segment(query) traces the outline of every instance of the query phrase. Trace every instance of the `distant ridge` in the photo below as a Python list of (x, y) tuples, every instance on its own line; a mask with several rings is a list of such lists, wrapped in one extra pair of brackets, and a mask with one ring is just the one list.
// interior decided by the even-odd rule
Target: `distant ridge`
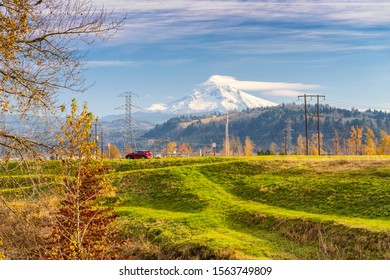
[[(231, 137), (238, 137), (243, 144), (247, 135), (255, 143), (257, 147), (267, 150), (273, 141), (279, 148), (284, 146), (285, 126), (287, 120), (291, 121), (291, 130), (292, 144), (297, 146), (297, 140), (299, 135), (305, 135), (304, 105), (290, 104), (284, 104), (276, 107), (258, 108), (233, 112), (229, 116), (229, 132)], [(355, 109), (351, 110), (331, 107), (328, 105), (321, 105), (320, 110), (322, 114), (321, 125), (321, 129), (323, 148), (328, 154), (333, 154), (335, 131), (340, 139), (340, 150), (342, 145), (344, 153), (349, 146), (345, 147), (343, 140), (350, 138), (351, 126), (357, 126), (372, 129), (377, 140), (380, 141), (381, 137), (381, 131), (390, 131), (390, 113), (375, 110), (359, 111)], [(187, 116), (177, 117), (157, 126), (153, 129), (145, 133), (142, 137), (148, 139), (169, 139), (177, 142), (192, 143), (200, 146), (210, 144), (211, 140), (221, 147), (225, 140), (226, 119), (222, 113), (199, 116)], [(317, 135), (316, 124), (309, 121), (309, 133), (310, 141), (314, 141), (312, 137)], [(307, 107), (310, 113), (317, 109), (311, 105)], [(362, 143), (367, 140), (363, 136)]]

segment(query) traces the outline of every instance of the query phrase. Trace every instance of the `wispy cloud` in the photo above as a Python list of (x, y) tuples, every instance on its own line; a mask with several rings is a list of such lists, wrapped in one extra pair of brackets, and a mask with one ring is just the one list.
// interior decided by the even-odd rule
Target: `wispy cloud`
[[(320, 1), (309, 0), (271, 1), (207, 0), (158, 1), (118, 0), (114, 1), (102, 0), (94, 0), (97, 4), (102, 4), (119, 12), (128, 12), (128, 20), (123, 29), (112, 42), (119, 44), (127, 42), (135, 45), (139, 44), (172, 43), (171, 47), (189, 47), (185, 44), (191, 44), (191, 48), (214, 50), (223, 50), (227, 52), (243, 52), (251, 54), (284, 53), (306, 51), (325, 51), (362, 50), (380, 50), (387, 49), (390, 45), (389, 39), (390, 35), (390, 3), (386, 1), (338, 1), (334, 0)], [(239, 42), (241, 46), (231, 46)], [(257, 47), (252, 47), (251, 43), (255, 43)]]
[(261, 18), (265, 20), (283, 20), (300, 19), (317, 21), (328, 20), (334, 20), (346, 22), (369, 25), (376, 24), (388, 24), (390, 21), (389, 17), (390, 3), (386, 0), (363, 1), (349, 0), (340, 1), (336, 0), (309, 0), (271, 1), (262, 1), (218, 0), (183, 0), (163, 1), (153, 0), (149, 1), (129, 0), (118, 0), (114, 1), (102, 0), (92, 0), (97, 4), (102, 4), (107, 7), (115, 10), (119, 12), (128, 12), (130, 16), (143, 15), (143, 18), (152, 17), (156, 15), (164, 15), (174, 21), (180, 18), (184, 21), (202, 21), (229, 16), (233, 19), (239, 17), (256, 19)]
[(203, 85), (215, 84), (225, 86), (231, 86), (240, 90), (247, 91), (260, 91), (267, 95), (272, 96), (296, 96), (303, 93), (299, 90), (307, 90), (318, 89), (322, 87), (320, 85), (310, 84), (297, 83), (275, 82), (253, 81), (241, 81), (232, 76), (212, 75)]
[(118, 60), (98, 60), (96, 61), (87, 61), (86, 63), (89, 68), (112, 67), (127, 66), (136, 64), (132, 61)]
[[(384, 8), (388, 8), (390, 4), (387, 0), (375, 0), (371, 1), (347, 0), (342, 1), (336, 0), (313, 0), (265, 1), (219, 0), (179, 0), (162, 1), (156, 0), (145, 1), (133, 0), (117, 0), (113, 1), (105, 0), (93, 0), (94, 3), (103, 5), (110, 9), (127, 12), (132, 11), (139, 12), (162, 11), (192, 11), (191, 17), (204, 17), (210, 15), (216, 16), (229, 14), (253, 16), (261, 14), (270, 17), (275, 17), (287, 14), (289, 18), (294, 17), (301, 16), (309, 11), (309, 14), (318, 14), (324, 17), (328, 17), (348, 20), (352, 18), (361, 21), (389, 21)], [(364, 15), (373, 15), (374, 13), (378, 17), (369, 19), (366, 17), (360, 18)], [(327, 11), (338, 11), (338, 14), (328, 14)]]

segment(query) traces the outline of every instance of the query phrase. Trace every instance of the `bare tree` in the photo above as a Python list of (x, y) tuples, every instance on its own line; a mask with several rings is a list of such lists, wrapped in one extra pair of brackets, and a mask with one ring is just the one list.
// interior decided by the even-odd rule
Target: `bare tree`
[[(10, 114), (24, 120), (32, 116), (41, 116), (49, 113), (53, 115), (58, 107), (56, 103), (56, 96), (59, 91), (66, 91), (81, 92), (86, 89), (85, 80), (81, 74), (84, 66), (83, 59), (84, 53), (80, 52), (81, 44), (92, 44), (96, 38), (106, 39), (113, 35), (123, 23), (123, 19), (117, 20), (112, 17), (112, 13), (102, 9), (98, 9), (88, 0), (1, 0), (0, 5), (0, 105), (2, 114)], [(0, 132), (0, 145), (7, 149), (31, 149), (38, 144), (43, 144), (8, 131), (3, 128)]]
[[(54, 116), (61, 107), (57, 103), (57, 95), (63, 91), (82, 92), (88, 88), (82, 74), (85, 64), (83, 46), (91, 44), (97, 39), (105, 40), (115, 34), (124, 22), (124, 18), (115, 19), (112, 12), (96, 8), (90, 0), (0, 0), (0, 160), (5, 154), (9, 157), (16, 155), (24, 159), (26, 154), (36, 158), (46, 148), (52, 148), (56, 139), (50, 132), (47, 125), (43, 125), (38, 135), (30, 129), (13, 129), (6, 120), (11, 116), (14, 121), (32, 128), (36, 119), (43, 118), (42, 122), (53, 119), (44, 116)], [(33, 204), (41, 211), (48, 209), (47, 205), (38, 205), (36, 197), (43, 197), (46, 192), (39, 190), (56, 184), (45, 178), (39, 161), (21, 161), (17, 163), (0, 161), (0, 185), (9, 182), (16, 195), (7, 197), (0, 193), (0, 224), (4, 225), (7, 220), (9, 227), (3, 226), (0, 232), (0, 258), (5, 255), (1, 250), (2, 244), (14, 245), (18, 252), (33, 252), (43, 237), (40, 224), (35, 223), (36, 217), (26, 217), (18, 213), (25, 208), (30, 210)], [(13, 177), (12, 172), (30, 177), (29, 182), (21, 182)], [(15, 241), (15, 235), (22, 240), (28, 240), (24, 237), (32, 237), (24, 244)], [(21, 258), (17, 253), (5, 256), (9, 258)], [(32, 250), (20, 250), (21, 247), (34, 246)], [(25, 188), (15, 188), (24, 184)], [(35, 253), (31, 258), (39, 258)]]

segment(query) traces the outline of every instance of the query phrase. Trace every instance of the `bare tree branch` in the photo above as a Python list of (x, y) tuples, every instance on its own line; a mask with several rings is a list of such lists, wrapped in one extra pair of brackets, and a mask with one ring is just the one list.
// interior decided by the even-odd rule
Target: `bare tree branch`
[[(59, 89), (77, 92), (83, 92), (87, 87), (81, 74), (84, 68), (82, 60), (84, 53), (80, 51), (81, 44), (90, 44), (97, 38), (104, 40), (112, 36), (122, 26), (125, 19), (115, 19), (112, 12), (96, 8), (90, 0), (2, 0), (0, 5), (0, 112), (19, 116), (21, 120), (33, 115), (41, 115), (48, 112), (54, 113), (58, 107), (55, 102)], [(0, 133), (0, 146), (2, 142), (7, 146), (6, 139)], [(27, 142), (21, 140), (21, 144)]]

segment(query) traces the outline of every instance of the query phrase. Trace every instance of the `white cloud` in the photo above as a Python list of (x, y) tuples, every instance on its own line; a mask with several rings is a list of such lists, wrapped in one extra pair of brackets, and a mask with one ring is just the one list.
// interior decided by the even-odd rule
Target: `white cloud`
[(240, 90), (247, 91), (262, 91), (264, 94), (272, 96), (296, 96), (302, 94), (301, 90), (309, 90), (318, 89), (322, 87), (320, 85), (310, 84), (296, 83), (274, 82), (252, 81), (238, 81), (235, 77), (229, 76), (213, 75), (204, 83), (202, 83), (206, 85), (211, 84), (215, 84), (223, 86), (231, 86)]
[(153, 0), (149, 1), (129, 0), (92, 0), (96, 5), (103, 5), (109, 9), (113, 9), (118, 12), (127, 12), (131, 14), (141, 13), (148, 14), (152, 17), (159, 13), (163, 13), (173, 20), (172, 16), (186, 18), (188, 21), (214, 19), (223, 16), (239, 16), (242, 18), (250, 18), (255, 19), (260, 17), (265, 20), (274, 19), (295, 19), (330, 20), (334, 20), (364, 24), (384, 24), (390, 22), (389, 14), (390, 4), (387, 0), (366, 1), (346, 0), (342, 1), (336, 0), (308, 0), (304, 1), (300, 0), (280, 1), (260, 1), (220, 0), (175, 0), (165, 1)]
[[(157, 1), (121, 0), (110, 1), (106, 0), (92, 0), (98, 5), (102, 4), (109, 9), (114, 9), (117, 13), (128, 12), (128, 18), (123, 30), (119, 31), (109, 44), (121, 44), (125, 43), (138, 44), (168, 42), (172, 43), (172, 47), (184, 48), (188, 42), (190, 48), (207, 49), (220, 49), (235, 53), (240, 52), (251, 54), (291, 53), (302, 52), (317, 52), (321, 51), (334, 52), (348, 50), (354, 51), (353, 47), (360, 47), (364, 50), (371, 51), (382, 50), (388, 48), (389, 31), (385, 30), (380, 31), (366, 28), (377, 25), (386, 26), (390, 25), (390, 3), (386, 1), (360, 1), (338, 0), (316, 1), (312, 0), (270, 1), (208, 0)], [(198, 36), (206, 36), (219, 39), (201, 40), (193, 40)], [(181, 39), (180, 43), (174, 42)], [(289, 24), (279, 24), (284, 22)]]
[(135, 64), (136, 63), (132, 61), (118, 60), (98, 60), (96, 61), (86, 61), (88, 67), (92, 68), (105, 67), (122, 66), (126, 66)]
[[(304, 92), (296, 90), (291, 90), (285, 89), (287, 90), (277, 90), (267, 91), (263, 93), (266, 95), (280, 97), (297, 97), (298, 95), (302, 95), (308, 92)], [(309, 93), (312, 94), (312, 92)]]

